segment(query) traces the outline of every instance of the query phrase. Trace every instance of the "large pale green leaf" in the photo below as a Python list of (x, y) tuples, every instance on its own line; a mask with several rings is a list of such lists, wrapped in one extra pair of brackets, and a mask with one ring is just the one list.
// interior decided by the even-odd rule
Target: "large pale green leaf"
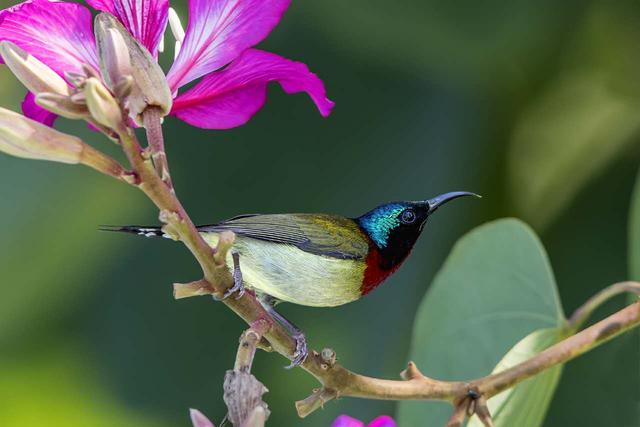
[(629, 223), (629, 269), (630, 277), (634, 280), (640, 280), (640, 172), (639, 170), (632, 198)]
[[(480, 226), (462, 238), (456, 245), (423, 300), (416, 315), (410, 359), (415, 361), (426, 375), (440, 379), (455, 380), (471, 379), (488, 374), (511, 348), (524, 337), (536, 330), (561, 327), (565, 322), (552, 272), (545, 252), (538, 239), (528, 226), (516, 219), (503, 219)], [(450, 414), (450, 404), (435, 402), (400, 402), (398, 411), (399, 425), (443, 425)]]
[(612, 90), (606, 76), (597, 72), (569, 74), (549, 87), (546, 92), (525, 111), (513, 135), (509, 156), (509, 177), (510, 193), (519, 213), (536, 227), (543, 227), (568, 205), (590, 179), (603, 171), (623, 150), (632, 140), (640, 125), (637, 113), (640, 104), (633, 98), (623, 93)]
[[(487, 402), (496, 427), (508, 427), (512, 426), (525, 427), (537, 427), (541, 425), (552, 398), (562, 370), (562, 365), (558, 365), (528, 380), (495, 396)], [(549, 328), (535, 331), (524, 338), (511, 349), (498, 364), (493, 372), (497, 373), (524, 361), (557, 342), (563, 337), (560, 328)], [(482, 423), (477, 417), (473, 417), (467, 427), (483, 427)]]
[[(637, 177), (632, 197), (630, 214), (629, 219), (629, 273), (632, 280), (640, 281), (640, 170)], [(636, 379), (640, 379), (640, 361), (636, 360), (635, 366), (633, 367), (632, 372)], [(635, 348), (640, 353), (640, 349), (638, 346), (640, 331), (636, 330), (631, 332), (636, 338), (635, 342), (636, 344)], [(640, 422), (640, 402), (637, 402), (636, 420)], [(634, 295), (629, 295), (629, 302), (636, 302), (639, 298)], [(637, 385), (636, 390), (640, 389)]]
[(557, 77), (546, 82), (544, 87), (536, 91), (535, 95), (517, 119), (510, 142), (508, 183), (512, 200), (520, 216), (537, 229), (545, 227), (567, 208), (585, 186), (603, 172), (635, 142), (640, 125), (637, 115), (640, 104), (640, 92), (637, 80), (633, 77), (637, 74), (636, 64), (629, 60), (637, 52), (636, 41), (640, 35), (638, 28), (628, 17), (636, 8), (628, 2), (593, 2), (582, 20), (577, 21), (576, 39), (565, 47)]

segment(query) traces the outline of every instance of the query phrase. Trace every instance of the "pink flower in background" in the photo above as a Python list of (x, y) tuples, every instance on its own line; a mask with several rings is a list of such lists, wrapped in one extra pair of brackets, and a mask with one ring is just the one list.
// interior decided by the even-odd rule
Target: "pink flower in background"
[(213, 423), (203, 414), (198, 410), (196, 409), (190, 409), (190, 416), (193, 426), (194, 427), (215, 427)]
[[(312, 99), (323, 116), (328, 116), (334, 104), (327, 99), (323, 82), (303, 64), (252, 47), (264, 39), (277, 24), (290, 4), (290, 0), (189, 0), (189, 21), (186, 31), (182, 30), (178, 17), (174, 12), (170, 12), (168, 0), (86, 0), (95, 9), (112, 13), (154, 56), (158, 55), (169, 18), (178, 53), (167, 77), (174, 99), (171, 114), (194, 126), (211, 129), (227, 129), (245, 124), (265, 103), (268, 82), (279, 82), (286, 93), (306, 92)], [(79, 4), (46, 0), (29, 0), (0, 12), (0, 41), (6, 40), (12, 42), (41, 61), (64, 78), (65, 72), (82, 73), (83, 63), (99, 69), (90, 9)], [(23, 103), (24, 115), (51, 126), (56, 116), (35, 104), (33, 94), (28, 93)], [(199, 78), (203, 78), (184, 93), (179, 93), (179, 89)]]
[(396, 423), (391, 417), (387, 416), (380, 416), (376, 418), (366, 425), (361, 421), (346, 415), (341, 415), (334, 421), (331, 427), (397, 427)]

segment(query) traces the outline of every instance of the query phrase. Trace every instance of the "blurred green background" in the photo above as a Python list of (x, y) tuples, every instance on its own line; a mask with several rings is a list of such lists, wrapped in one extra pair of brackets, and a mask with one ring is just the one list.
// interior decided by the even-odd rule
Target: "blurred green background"
[[(260, 47), (305, 63), (323, 79), (336, 106), (330, 118), (322, 119), (305, 95), (287, 96), (273, 84), (268, 103), (246, 126), (230, 131), (201, 131), (174, 119), (166, 120), (166, 137), (177, 191), (196, 223), (208, 223), (246, 212), (326, 212), (354, 216), (389, 200), (426, 198), (450, 190), (469, 190), (485, 195), (481, 202), (452, 204), (433, 218), (407, 264), (385, 284), (362, 301), (329, 310), (282, 305), (281, 311), (307, 332), (312, 348), (333, 347), (344, 365), (368, 375), (395, 378), (407, 361), (415, 309), (456, 239), (473, 227), (493, 218), (517, 216), (533, 226), (547, 248), (567, 314), (604, 286), (627, 278), (627, 227), (630, 198), (640, 158), (640, 4), (636, 1), (463, 1), (407, 0), (400, 5), (381, 0), (295, 1), (281, 23)], [(173, 301), (170, 283), (200, 278), (197, 266), (180, 244), (96, 232), (98, 224), (156, 224), (158, 214), (142, 194), (83, 168), (25, 161), (2, 155), (0, 161), (0, 426), (188, 426), (188, 407), (199, 408), (218, 424), (226, 411), (221, 398), (224, 371), (232, 366), (242, 322), (228, 310), (205, 297)], [(638, 334), (628, 334), (567, 365), (544, 425), (639, 426), (640, 371)], [(264, 397), (272, 410), (271, 426), (327, 426), (341, 412), (366, 420), (396, 411), (393, 403), (342, 398), (301, 421), (296, 416), (293, 401), (306, 397), (317, 384), (301, 370), (285, 371), (282, 357), (259, 352), (254, 373), (271, 391)], [(24, 90), (3, 66), (0, 72), (0, 95), (4, 107), (18, 109)], [(80, 124), (61, 120), (58, 128), (83, 135), (91, 143), (115, 153), (109, 143)], [(622, 297), (597, 312), (602, 316), (625, 303)], [(185, 21), (187, 2), (172, 1)], [(16, 3), (1, 1), (2, 8)]]

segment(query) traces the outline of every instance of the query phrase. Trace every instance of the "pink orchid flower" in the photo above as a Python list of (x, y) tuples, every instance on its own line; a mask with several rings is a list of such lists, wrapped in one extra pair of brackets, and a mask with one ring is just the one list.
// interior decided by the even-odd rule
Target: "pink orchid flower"
[[(341, 415), (333, 422), (332, 427), (365, 427), (365, 424), (361, 421), (346, 415)], [(387, 416), (379, 416), (366, 425), (366, 427), (397, 427), (396, 423), (391, 417)]]
[[(280, 20), (292, 0), (189, 0), (189, 24), (184, 32), (175, 11), (169, 9), (169, 0), (87, 0), (88, 4), (97, 10), (109, 12), (122, 22), (129, 32), (155, 56), (159, 54), (168, 20), (175, 38), (177, 55), (167, 77), (174, 99), (171, 114), (194, 126), (210, 129), (226, 129), (239, 126), (247, 122), (265, 103), (268, 82), (277, 81), (286, 93), (306, 92), (314, 102), (322, 116), (328, 116), (334, 104), (327, 98), (323, 82), (302, 63), (290, 60), (252, 47), (267, 36)], [(65, 79), (65, 72), (81, 73), (83, 63), (99, 69), (95, 39), (92, 29), (92, 16), (89, 9), (79, 4), (47, 0), (30, 0), (0, 11), (0, 41), (10, 41), (38, 59)], [(36, 105), (34, 94), (28, 93), (23, 103), (24, 115), (51, 126), (57, 116)], [(199, 83), (179, 94), (180, 88), (201, 77)]]

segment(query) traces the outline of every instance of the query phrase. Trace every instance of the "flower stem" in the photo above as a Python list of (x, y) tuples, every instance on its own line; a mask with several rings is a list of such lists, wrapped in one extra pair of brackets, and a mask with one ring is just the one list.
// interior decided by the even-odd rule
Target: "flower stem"
[(162, 113), (160, 109), (156, 107), (148, 107), (143, 114), (143, 120), (152, 159), (158, 174), (168, 187), (173, 191), (173, 185), (169, 171), (169, 167), (166, 155), (161, 121)]

